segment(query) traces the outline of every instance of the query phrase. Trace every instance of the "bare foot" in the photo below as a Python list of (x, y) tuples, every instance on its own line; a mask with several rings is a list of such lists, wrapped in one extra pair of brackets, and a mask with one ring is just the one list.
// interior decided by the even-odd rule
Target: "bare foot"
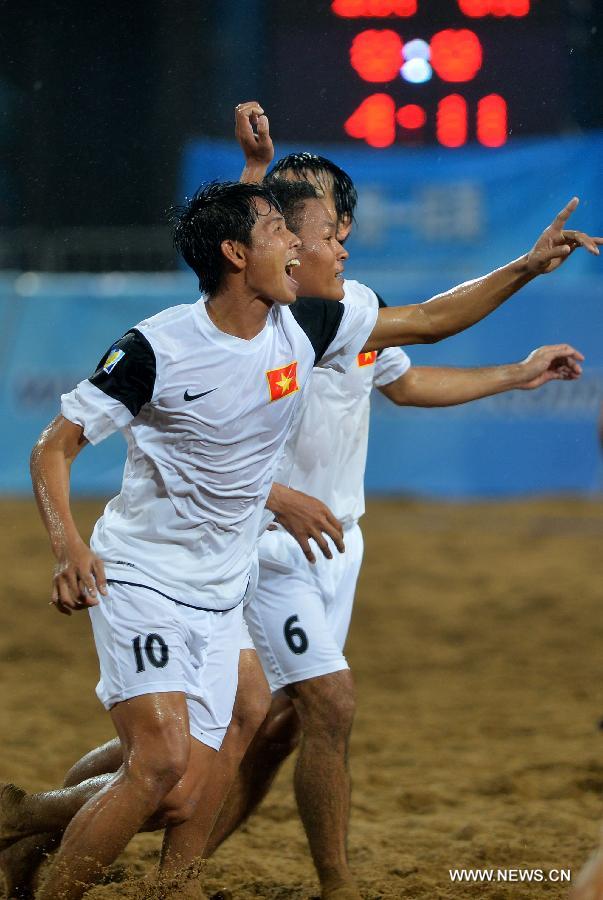
[(28, 834), (27, 830), (23, 828), (22, 822), (26, 792), (13, 784), (0, 785), (0, 851), (4, 850), (15, 842)]
[(576, 883), (571, 892), (570, 896), (570, 900), (603, 900), (603, 847), (601, 847), (591, 857), (579, 874)]
[(17, 841), (0, 853), (0, 871), (4, 877), (7, 898), (19, 898), (19, 900), (30, 900), (34, 895), (37, 885), (37, 878), (39, 867), (47, 853), (53, 849), (60, 840), (60, 836), (50, 835), (33, 835)]

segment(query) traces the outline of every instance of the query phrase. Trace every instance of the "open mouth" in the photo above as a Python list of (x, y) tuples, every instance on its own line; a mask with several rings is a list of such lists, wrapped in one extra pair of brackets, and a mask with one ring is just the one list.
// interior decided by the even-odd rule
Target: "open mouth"
[(285, 272), (287, 279), (291, 282), (296, 290), (298, 286), (298, 282), (293, 278), (292, 273), (295, 268), (301, 265), (299, 258), (291, 258), (287, 263), (285, 267)]

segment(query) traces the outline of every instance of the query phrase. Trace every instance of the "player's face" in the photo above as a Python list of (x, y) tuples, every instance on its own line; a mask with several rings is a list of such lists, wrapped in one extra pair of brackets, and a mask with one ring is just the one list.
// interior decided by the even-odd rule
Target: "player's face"
[(283, 304), (290, 304), (295, 300), (298, 287), (297, 281), (292, 277), (292, 273), (299, 271), (297, 262), (300, 239), (287, 229), (283, 216), (276, 210), (268, 206), (267, 201), (257, 200), (259, 216), (251, 232), (251, 247), (246, 249), (247, 262), (246, 269), (247, 285), (262, 299)]
[[(337, 221), (337, 237), (339, 241), (343, 243), (348, 237), (352, 229), (352, 220), (350, 216), (344, 215), (341, 219), (337, 220), (337, 216), (333, 186), (333, 178), (330, 173), (318, 174), (311, 172), (307, 172), (304, 176), (303, 180), (307, 180), (317, 191), (320, 198), (325, 204), (331, 217)], [(289, 180), (301, 180), (298, 174), (289, 170), (285, 170), (279, 177)]]
[(311, 296), (325, 299), (342, 300), (344, 294), (343, 281), (344, 264), (349, 255), (337, 238), (337, 225), (323, 200), (311, 199), (305, 202), (297, 231), (302, 244), (297, 252), (302, 265), (296, 271), (296, 278), (299, 285), (298, 294), (302, 296)]

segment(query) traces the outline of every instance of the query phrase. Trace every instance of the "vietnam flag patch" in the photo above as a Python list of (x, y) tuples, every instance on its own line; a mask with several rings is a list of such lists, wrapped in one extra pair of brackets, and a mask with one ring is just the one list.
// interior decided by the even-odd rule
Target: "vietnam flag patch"
[(370, 352), (362, 353), (358, 354), (357, 360), (358, 366), (362, 367), (372, 365), (376, 362), (377, 356), (377, 351), (368, 351)]
[(270, 403), (287, 396), (299, 390), (299, 385), (297, 379), (297, 360), (285, 366), (272, 370), (266, 372), (270, 397)]

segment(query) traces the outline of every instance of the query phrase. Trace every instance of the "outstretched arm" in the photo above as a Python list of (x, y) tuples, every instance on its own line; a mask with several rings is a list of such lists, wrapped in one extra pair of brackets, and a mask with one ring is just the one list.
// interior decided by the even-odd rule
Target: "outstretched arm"
[(39, 511), (49, 536), (52, 550), (57, 560), (53, 580), (52, 602), (60, 612), (70, 615), (71, 611), (98, 604), (97, 589), (102, 594), (106, 594), (106, 583), (103, 565), (100, 559), (94, 555), (79, 533), (72, 516), (69, 501), (69, 484), (71, 464), (88, 442), (84, 436), (82, 427), (59, 415), (44, 430), (33, 449), (31, 456), (31, 477)]
[(245, 166), (240, 178), (241, 182), (259, 183), (263, 181), (267, 170), (274, 156), (274, 147), (270, 136), (268, 119), (264, 114), (264, 110), (257, 101), (249, 101), (238, 105), (235, 109), (235, 135), (243, 151), (245, 158)]
[(580, 377), (582, 371), (581, 364), (584, 358), (580, 352), (566, 344), (540, 347), (521, 362), (484, 368), (413, 367), (393, 382), (380, 388), (381, 392), (393, 402), (401, 406), (432, 407), (452, 406), (515, 389), (532, 390), (554, 380), (574, 380)]
[(582, 232), (565, 229), (567, 220), (578, 204), (578, 198), (573, 198), (543, 233), (530, 251), (518, 259), (480, 278), (462, 284), (421, 304), (380, 309), (375, 327), (363, 349), (365, 352), (391, 346), (422, 343), (434, 343), (468, 328), (490, 314), (515, 293), (535, 277), (555, 270), (579, 247), (583, 247), (595, 255), (599, 255), (599, 247), (603, 242), (603, 238), (593, 238)]

